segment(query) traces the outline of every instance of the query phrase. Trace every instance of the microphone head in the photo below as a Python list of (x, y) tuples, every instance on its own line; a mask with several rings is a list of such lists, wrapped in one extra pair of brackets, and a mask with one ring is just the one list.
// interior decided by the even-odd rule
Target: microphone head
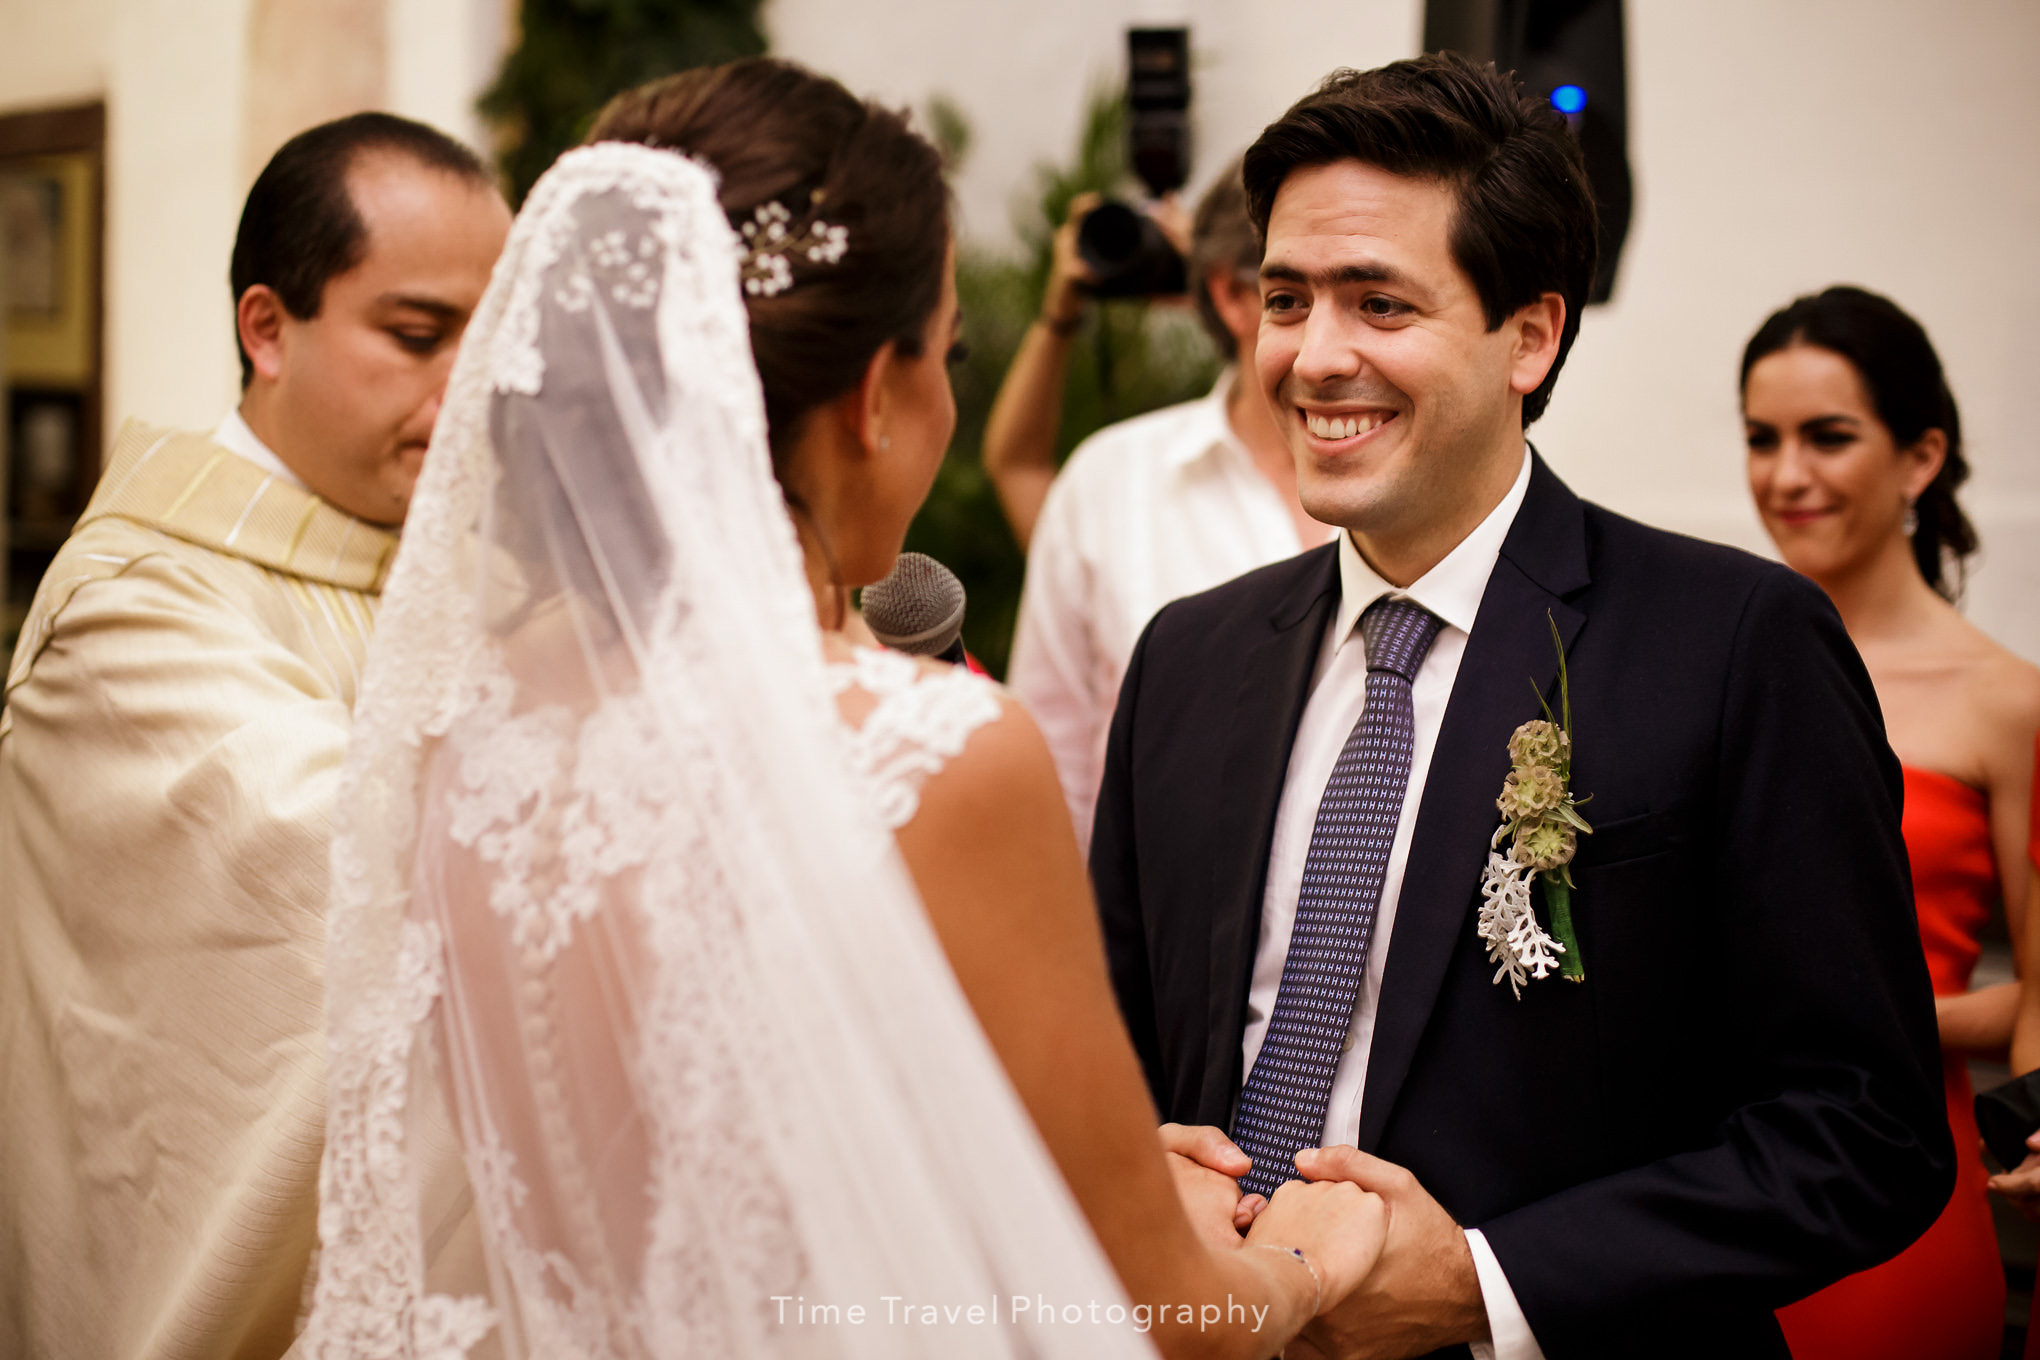
[(860, 603), (865, 621), (880, 641), (897, 650), (917, 655), (936, 656), (948, 651), (959, 638), (965, 612), (965, 590), (955, 574), (935, 559), (918, 552), (901, 553), (892, 572), (883, 580), (863, 589)]

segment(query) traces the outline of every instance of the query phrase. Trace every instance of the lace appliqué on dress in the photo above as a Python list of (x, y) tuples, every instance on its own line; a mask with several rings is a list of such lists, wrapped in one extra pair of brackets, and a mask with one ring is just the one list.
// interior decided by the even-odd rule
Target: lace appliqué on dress
[[(582, 721), (558, 704), (512, 716), (514, 686), (502, 668), (482, 683), (482, 702), (448, 735), (460, 752), (458, 790), (449, 800), (451, 837), (500, 871), (491, 880), (490, 905), (513, 924), (513, 939), (521, 949), (535, 951), (534, 962), (550, 962), (567, 942), (574, 926), (598, 909), (605, 880), (645, 864), (656, 845), (663, 811), (683, 801), (687, 791), (670, 766), (646, 755), (657, 749), (658, 724), (643, 696), (635, 694), (608, 699)], [(459, 740), (463, 728), (485, 734), (487, 739)]]
[(846, 727), (853, 770), (865, 781), (882, 823), (895, 831), (917, 815), (922, 785), (960, 752), (973, 733), (999, 716), (1001, 708), (998, 686), (961, 666), (933, 670), (916, 658), (888, 650), (859, 648), (851, 661), (830, 663), (828, 670), (833, 691), (839, 696), (854, 688), (872, 696), (876, 704), (857, 726)]

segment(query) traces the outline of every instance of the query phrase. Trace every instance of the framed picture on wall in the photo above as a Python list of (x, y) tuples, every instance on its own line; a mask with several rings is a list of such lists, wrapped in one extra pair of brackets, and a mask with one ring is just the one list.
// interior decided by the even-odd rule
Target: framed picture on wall
[(14, 548), (55, 550), (83, 508), (85, 460), (83, 440), (85, 426), (82, 395), (76, 391), (17, 387), (8, 394), (9, 441), (7, 503), (11, 522), (9, 540)]
[(103, 229), (105, 106), (92, 103), (0, 113), (0, 395), (0, 566), (0, 659), (48, 565), (89, 498), (101, 467)]
[(4, 252), (8, 382), (82, 387), (94, 380), (96, 364), (96, 261), (92, 234), (97, 222), (97, 157), (85, 152), (0, 158), (0, 252)]
[(2, 266), (8, 316), (49, 323), (60, 315), (63, 290), (62, 249), (65, 231), (64, 183), (55, 173), (21, 170), (0, 172), (0, 250), (5, 252)]

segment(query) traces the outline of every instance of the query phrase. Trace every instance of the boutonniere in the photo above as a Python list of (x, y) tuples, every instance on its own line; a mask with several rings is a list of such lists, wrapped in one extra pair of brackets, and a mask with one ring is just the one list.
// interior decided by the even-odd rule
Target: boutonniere
[[(1584, 981), (1584, 971), (1570, 913), (1571, 878), (1569, 868), (1580, 834), (1591, 834), (1570, 786), (1573, 742), (1566, 658), (1556, 624), (1547, 615), (1558, 656), (1560, 712), (1556, 720), (1540, 696), (1545, 718), (1521, 724), (1507, 743), (1512, 765), (1496, 804), (1503, 819), (1493, 838), (1481, 887), (1483, 898), (1477, 929), (1497, 967), (1494, 983), (1508, 979), (1518, 1000), (1526, 980), (1546, 978), (1554, 970), (1572, 982)], [(1532, 883), (1541, 883), (1550, 924), (1549, 933), (1540, 923), (1532, 901)]]

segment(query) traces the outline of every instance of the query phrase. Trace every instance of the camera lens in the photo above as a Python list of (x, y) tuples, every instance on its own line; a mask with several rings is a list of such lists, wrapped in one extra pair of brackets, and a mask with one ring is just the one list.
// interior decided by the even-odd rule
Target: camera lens
[(1122, 269), (1137, 254), (1142, 238), (1142, 221), (1139, 214), (1123, 203), (1108, 201), (1101, 204), (1085, 217), (1080, 229), (1080, 242), (1087, 262), (1100, 275)]
[(1090, 292), (1099, 297), (1178, 295), (1186, 290), (1186, 270), (1181, 257), (1151, 218), (1122, 202), (1106, 200), (1085, 216), (1078, 230), (1078, 252), (1093, 274)]

